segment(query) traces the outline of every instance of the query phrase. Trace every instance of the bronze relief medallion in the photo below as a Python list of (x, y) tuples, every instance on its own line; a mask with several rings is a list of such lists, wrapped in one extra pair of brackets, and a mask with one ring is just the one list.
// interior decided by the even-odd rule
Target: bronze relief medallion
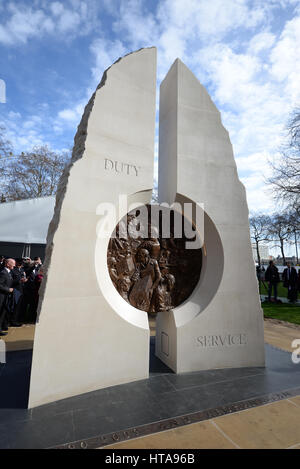
[[(183, 303), (190, 296), (199, 280), (201, 271), (202, 259), (202, 251), (199, 247), (194, 249), (187, 249), (185, 241), (190, 241), (194, 238), (187, 238), (184, 233), (184, 223), (188, 223), (181, 214), (177, 214), (183, 235), (174, 234), (175, 212), (164, 208), (154, 222), (151, 216), (151, 210), (158, 210), (159, 205), (147, 205), (144, 222), (140, 222), (141, 213), (139, 209), (129, 212), (118, 224), (109, 242), (107, 260), (110, 277), (115, 287), (123, 299), (138, 309), (151, 313), (156, 313), (170, 310)], [(168, 216), (170, 221), (167, 235), (162, 223), (162, 216)]]

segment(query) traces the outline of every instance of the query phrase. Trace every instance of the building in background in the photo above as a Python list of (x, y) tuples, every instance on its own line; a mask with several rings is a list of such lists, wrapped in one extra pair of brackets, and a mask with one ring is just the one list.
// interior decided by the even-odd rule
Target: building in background
[(49, 224), (54, 214), (55, 196), (9, 202), (0, 204), (0, 254), (6, 256), (10, 256), (15, 258), (20, 257), (33, 257), (38, 256), (44, 259), (46, 244), (46, 240)]
[[(259, 247), (259, 251), (261, 262), (265, 261), (269, 261), (270, 259), (269, 249), (268, 245), (264, 244), (260, 244)], [(255, 243), (252, 243), (253, 259), (254, 257), (255, 262), (258, 262), (258, 259), (256, 245)]]

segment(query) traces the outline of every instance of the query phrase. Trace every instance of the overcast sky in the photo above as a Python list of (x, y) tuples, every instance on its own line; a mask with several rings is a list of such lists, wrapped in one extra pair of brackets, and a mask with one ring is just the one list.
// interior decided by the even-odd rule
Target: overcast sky
[(58, 150), (70, 148), (85, 104), (101, 79), (103, 71), (122, 55), (142, 47), (154, 46), (158, 47), (158, 86), (177, 56), (192, 70), (211, 95), (222, 115), (223, 124), (229, 131), (241, 180), (245, 184), (250, 211), (271, 212), (274, 203), (263, 181), (269, 173), (268, 160), (275, 157), (286, 133), (285, 127), (290, 111), (300, 103), (300, 0), (76, 0), (52, 1), (38, 0), (14, 1), (0, 0), (0, 78), (6, 82), (6, 103), (0, 103), (0, 121), (6, 126), (9, 137), (17, 150), (26, 150), (37, 144), (47, 144)]

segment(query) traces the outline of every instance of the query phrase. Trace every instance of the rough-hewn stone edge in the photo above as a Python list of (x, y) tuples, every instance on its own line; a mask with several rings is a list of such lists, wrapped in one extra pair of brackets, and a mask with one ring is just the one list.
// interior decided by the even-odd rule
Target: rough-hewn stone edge
[(49, 225), (47, 236), (47, 240), (44, 264), (44, 278), (39, 293), (40, 297), (39, 301), (37, 317), (37, 323), (39, 319), (46, 289), (48, 273), (51, 263), (51, 259), (54, 246), (54, 236), (59, 224), (62, 205), (65, 197), (69, 177), (71, 169), (75, 162), (83, 157), (85, 150), (85, 144), (87, 136), (88, 121), (94, 105), (96, 95), (99, 89), (105, 86), (108, 72), (112, 67), (126, 57), (137, 53), (143, 50), (152, 49), (156, 47), (150, 47), (146, 48), (141, 48), (136, 51), (131, 52), (119, 58), (109, 67), (104, 72), (100, 82), (85, 108), (74, 139), (74, 144), (72, 152), (72, 157), (69, 163), (64, 170), (59, 182), (56, 196), (56, 200), (53, 217)]

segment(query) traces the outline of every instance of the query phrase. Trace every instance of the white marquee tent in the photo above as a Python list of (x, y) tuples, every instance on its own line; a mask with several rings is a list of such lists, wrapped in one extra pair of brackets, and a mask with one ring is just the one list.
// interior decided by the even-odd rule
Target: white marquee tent
[(46, 197), (17, 201), (0, 204), (0, 253), (6, 256), (19, 257), (26, 255), (33, 257), (36, 255), (41, 255), (45, 249), (48, 227), (53, 215), (55, 202), (55, 196)]

